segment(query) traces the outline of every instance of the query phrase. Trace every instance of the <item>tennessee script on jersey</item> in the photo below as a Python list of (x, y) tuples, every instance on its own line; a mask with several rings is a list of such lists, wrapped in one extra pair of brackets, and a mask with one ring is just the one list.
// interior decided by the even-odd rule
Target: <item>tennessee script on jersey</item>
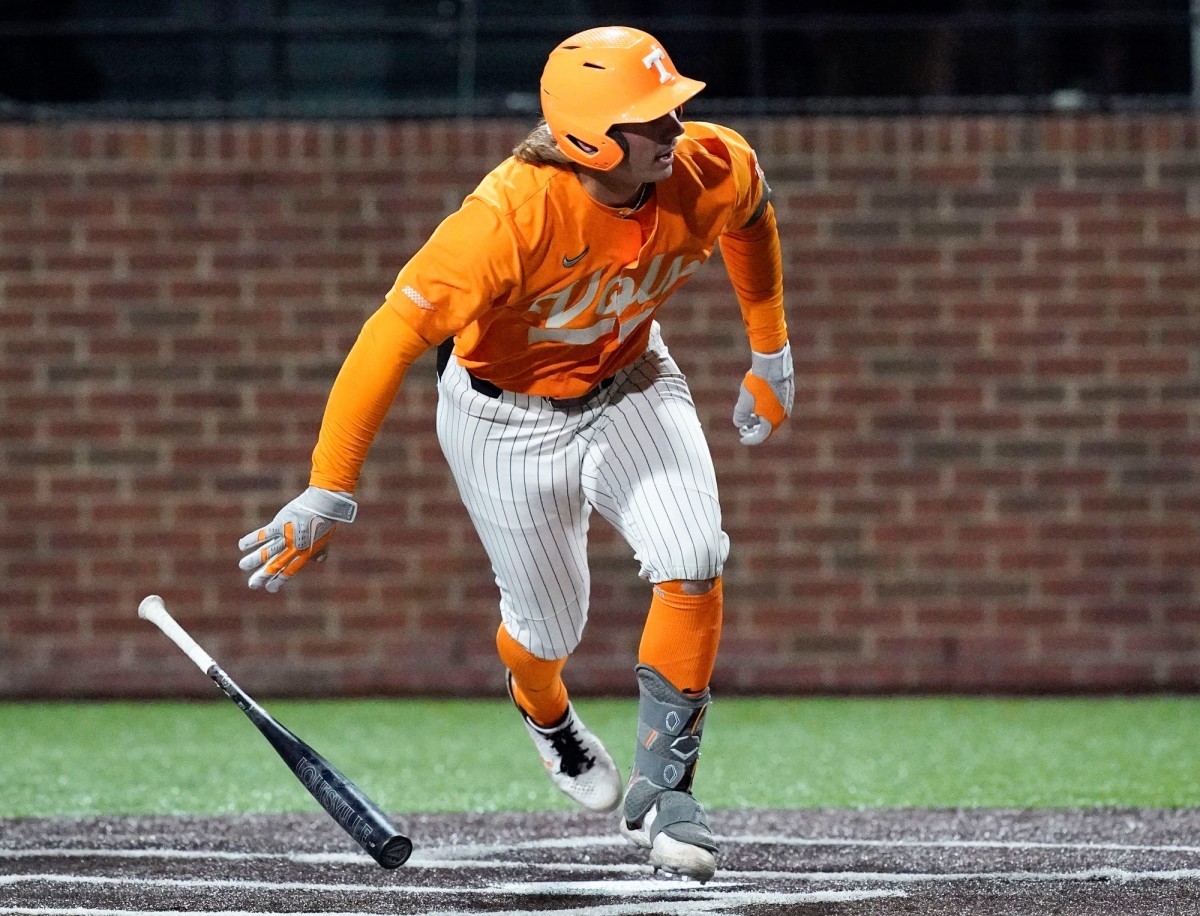
[(508, 159), (487, 176), (457, 211), (446, 219), (400, 273), (385, 303), (426, 340), (435, 342), (455, 335), (457, 359), (472, 373), (510, 391), (553, 397), (575, 397), (630, 363), (646, 348), (651, 319), (660, 305), (708, 259), (719, 236), (743, 227), (755, 212), (764, 188), (753, 151), (738, 133), (716, 125), (689, 121), (677, 145), (672, 175), (658, 183), (642, 217), (648, 229), (591, 199), (571, 170)]
[[(616, 333), (618, 342), (622, 342), (652, 315), (655, 304), (700, 266), (702, 259), (685, 260), (685, 255), (675, 255), (665, 270), (661, 270), (665, 254), (655, 254), (638, 283), (630, 273), (621, 272), (605, 281), (605, 268), (598, 268), (584, 284), (576, 280), (561, 290), (534, 300), (529, 310), (541, 316), (541, 326), (531, 326), (528, 333), (529, 342), (552, 341), (576, 345), (589, 344), (602, 337)], [(582, 318), (588, 321), (580, 327), (572, 324)]]

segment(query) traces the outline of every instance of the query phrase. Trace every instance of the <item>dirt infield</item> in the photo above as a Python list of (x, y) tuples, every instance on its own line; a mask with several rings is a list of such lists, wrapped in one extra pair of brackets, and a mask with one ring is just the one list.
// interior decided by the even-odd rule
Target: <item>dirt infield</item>
[(166, 913), (232, 914), (514, 914), (551, 913), (578, 916), (662, 916), (709, 913), (749, 916), (900, 916), (989, 916), (996, 913), (1029, 916), (1169, 916), (1200, 913), (1200, 810), (879, 810), (715, 811), (711, 817), (723, 844), (717, 875), (708, 885), (655, 879), (639, 853), (618, 838), (612, 818), (585, 814), (401, 815), (396, 820), (415, 840), (410, 863), (392, 872), (379, 869), (324, 814), (232, 817), (173, 817), (0, 820), (0, 913), (45, 916)]

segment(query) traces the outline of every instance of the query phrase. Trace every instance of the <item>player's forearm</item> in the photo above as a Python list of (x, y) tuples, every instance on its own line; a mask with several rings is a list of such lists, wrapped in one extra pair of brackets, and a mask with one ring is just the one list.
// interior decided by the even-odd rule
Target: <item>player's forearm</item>
[(364, 325), (359, 337), (347, 356), (331, 390), (314, 453), (310, 484), (332, 490), (353, 493), (367, 453), (379, 430), (408, 368), (430, 345), (385, 303)]
[(782, 259), (774, 210), (769, 205), (763, 215), (749, 227), (722, 235), (720, 245), (726, 269), (740, 305), (752, 350), (761, 353), (773, 353), (782, 348), (788, 339), (783, 303)]

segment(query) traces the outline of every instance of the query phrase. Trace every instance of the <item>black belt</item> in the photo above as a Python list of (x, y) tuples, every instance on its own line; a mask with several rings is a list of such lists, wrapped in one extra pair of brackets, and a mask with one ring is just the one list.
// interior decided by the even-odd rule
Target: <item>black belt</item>
[[(567, 398), (559, 398), (547, 397), (543, 399), (556, 408), (565, 409), (585, 406), (598, 395), (612, 385), (616, 376), (609, 376), (601, 381), (590, 390), (579, 396)], [(490, 398), (497, 398), (505, 391), (487, 380), (478, 378), (465, 369), (470, 385), (476, 391)]]
[[(556, 408), (570, 408), (584, 406), (600, 393), (610, 387), (616, 375), (601, 380), (597, 385), (582, 395), (570, 398), (543, 398)], [(477, 377), (464, 368), (471, 386), (476, 391), (490, 398), (498, 398), (505, 390), (488, 381)], [(438, 347), (437, 360), (437, 375), (441, 376), (452, 355), (453, 347), (453, 338), (449, 338)]]

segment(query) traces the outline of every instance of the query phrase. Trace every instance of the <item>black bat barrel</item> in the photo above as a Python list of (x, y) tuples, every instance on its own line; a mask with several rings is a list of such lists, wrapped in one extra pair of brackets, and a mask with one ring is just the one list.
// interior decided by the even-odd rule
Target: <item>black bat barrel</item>
[(398, 867), (406, 862), (412, 852), (412, 842), (391, 824), (381, 809), (342, 773), (315, 750), (276, 720), (237, 685), (219, 666), (213, 665), (208, 674), (229, 698), (235, 702), (271, 744), (297, 778), (338, 824), (382, 867), (390, 869)]
[(384, 868), (396, 868), (407, 860), (412, 850), (411, 840), (399, 833), (377, 806), (362, 793), (360, 789), (320, 755), (302, 742), (300, 750), (290, 751), (291, 745), (280, 746), (273, 741), (277, 750), (302, 784), (348, 834)]

